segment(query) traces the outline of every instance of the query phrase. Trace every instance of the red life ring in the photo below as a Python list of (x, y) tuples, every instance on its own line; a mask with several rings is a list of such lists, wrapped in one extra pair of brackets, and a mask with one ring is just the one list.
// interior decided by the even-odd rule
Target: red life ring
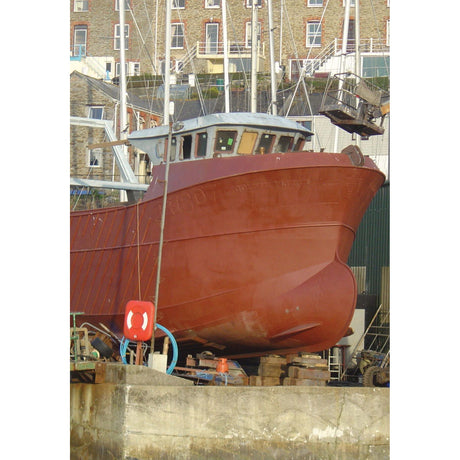
[(124, 330), (124, 336), (131, 341), (146, 341), (150, 339), (152, 335), (154, 318), (154, 303), (146, 301), (132, 300), (127, 303), (125, 311)]

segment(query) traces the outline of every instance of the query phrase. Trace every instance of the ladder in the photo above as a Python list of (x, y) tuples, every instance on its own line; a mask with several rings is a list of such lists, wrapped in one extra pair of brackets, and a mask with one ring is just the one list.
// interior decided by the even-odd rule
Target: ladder
[(382, 367), (389, 357), (390, 341), (390, 329), (389, 310), (385, 311), (382, 303), (377, 310), (369, 325), (352, 351), (351, 357), (341, 373), (340, 380), (358, 380), (359, 373), (363, 371), (360, 369), (361, 359), (365, 356), (374, 358), (378, 363), (378, 365)]

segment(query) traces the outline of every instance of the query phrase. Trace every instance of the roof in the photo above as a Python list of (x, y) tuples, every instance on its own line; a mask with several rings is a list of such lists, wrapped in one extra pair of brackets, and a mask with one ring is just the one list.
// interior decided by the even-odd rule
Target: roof
[[(111, 83), (95, 78), (88, 76), (77, 71), (72, 71), (71, 76), (75, 76), (85, 81), (94, 89), (103, 93), (108, 97), (115, 101), (119, 101), (120, 96), (119, 93), (119, 87)], [(152, 103), (133, 94), (127, 91), (127, 105), (131, 106), (135, 108), (161, 116), (160, 112), (153, 109)]]
[[(300, 124), (287, 118), (260, 113), (233, 112), (231, 113), (218, 113), (186, 120), (182, 122), (183, 126), (180, 131), (183, 133), (200, 129), (205, 129), (211, 126), (222, 125), (229, 125), (238, 126), (240, 125), (285, 130), (289, 130), (301, 132), (305, 135), (312, 135), (312, 132)], [(133, 132), (127, 137), (131, 140), (160, 137), (168, 136), (169, 126), (162, 126)]]

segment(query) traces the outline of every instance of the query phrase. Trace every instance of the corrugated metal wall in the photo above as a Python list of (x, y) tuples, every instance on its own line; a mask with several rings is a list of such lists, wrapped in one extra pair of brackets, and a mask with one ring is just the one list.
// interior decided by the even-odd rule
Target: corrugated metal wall
[[(348, 264), (356, 274), (365, 271), (365, 281), (360, 279), (358, 285), (360, 289), (364, 288), (366, 294), (378, 295), (379, 303), (385, 304), (383, 309), (388, 310), (389, 306), (389, 247), (390, 189), (389, 184), (384, 184), (377, 193), (366, 212), (358, 229), (354, 243), (348, 260)], [(362, 267), (366, 267), (364, 271)], [(361, 289), (358, 293), (362, 293)]]

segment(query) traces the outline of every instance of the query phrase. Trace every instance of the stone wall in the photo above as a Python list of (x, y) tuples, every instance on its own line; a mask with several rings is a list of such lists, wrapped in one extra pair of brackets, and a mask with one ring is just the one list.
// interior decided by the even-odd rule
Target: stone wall
[(389, 388), (335, 387), (250, 387), (180, 386), (175, 382), (165, 382), (160, 386), (141, 384), (146, 382), (121, 379), (119, 384), (112, 382), (100, 384), (71, 384), (71, 459), (78, 459), (197, 459), (246, 459), (253, 458), (276, 459), (327, 459), (358, 460), (371, 458), (377, 460), (389, 459)]

